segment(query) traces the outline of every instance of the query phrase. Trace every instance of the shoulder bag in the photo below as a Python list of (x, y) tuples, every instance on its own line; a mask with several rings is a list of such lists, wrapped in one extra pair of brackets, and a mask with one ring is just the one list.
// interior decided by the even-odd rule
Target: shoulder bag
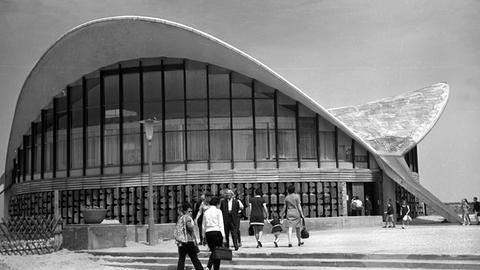
[(301, 231), (301, 238), (304, 239), (309, 238), (309, 233), (306, 228), (305, 221), (304, 217), (303, 219), (302, 217), (302, 223), (303, 227)]

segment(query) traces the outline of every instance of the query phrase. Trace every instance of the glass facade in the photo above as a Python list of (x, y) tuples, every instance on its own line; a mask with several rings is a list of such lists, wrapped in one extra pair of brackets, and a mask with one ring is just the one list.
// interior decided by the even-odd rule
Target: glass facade
[(19, 181), (62, 177), (143, 172), (147, 161), (146, 143), (143, 137), (143, 127), (138, 121), (153, 117), (161, 123), (155, 127), (152, 143), (152, 162), (156, 171), (261, 168), (372, 168), (372, 160), (365, 149), (329, 122), (303, 105), (269, 86), (238, 73), (213, 65), (183, 59), (165, 58), (131, 60), (119, 63), (86, 75), (62, 90), (32, 123), (32, 127), (19, 148), (15, 160), (15, 178)]

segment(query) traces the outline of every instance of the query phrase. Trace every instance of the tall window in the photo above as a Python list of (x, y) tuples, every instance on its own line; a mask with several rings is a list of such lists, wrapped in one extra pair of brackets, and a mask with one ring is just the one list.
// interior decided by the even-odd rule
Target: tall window
[(187, 150), (188, 148), (187, 159), (190, 161), (204, 161), (208, 160), (208, 133), (207, 84), (206, 64), (190, 61), (186, 61), (186, 90), (187, 132)]
[[(185, 158), (185, 146), (184, 131), (185, 127), (184, 102), (184, 86), (183, 61), (179, 59), (164, 59), (165, 97), (165, 147), (166, 163), (177, 163), (184, 162)], [(174, 168), (181, 168), (179, 167), (171, 167)]]
[[(32, 159), (31, 150), (31, 135), (25, 135), (23, 145), (25, 153), (25, 181), (30, 181), (31, 177), (30, 178), (31, 168), (31, 157)], [(31, 133), (31, 132), (32, 131), (28, 132)]]
[(277, 107), (278, 117), (278, 155), (280, 160), (296, 160), (297, 156), (296, 135), (296, 125), (295, 121), (296, 107), (296, 102), (292, 99), (281, 93), (278, 93), (278, 103)]
[(34, 144), (35, 149), (34, 154), (35, 156), (34, 179), (40, 179), (41, 167), (41, 158), (42, 150), (41, 152), (42, 146), (41, 148), (42, 124), (41, 122), (36, 122), (34, 125), (35, 133), (34, 131), (35, 137), (35, 146)]
[(76, 84), (72, 86), (70, 91), (71, 109), (71, 139), (70, 143), (71, 159), (70, 157), (71, 163), (70, 167), (71, 169), (71, 175), (80, 175), (80, 171), (83, 167), (83, 123), (84, 119), (83, 114), (83, 88), (80, 81)]
[(51, 103), (45, 113), (45, 139), (44, 154), (45, 178), (51, 178), (52, 176), (51, 174), (53, 170), (53, 127), (54, 117), (52, 104)]
[(120, 166), (120, 153), (119, 122), (120, 118), (119, 97), (119, 75), (112, 75), (110, 76), (105, 76), (104, 78), (105, 111), (104, 142), (105, 154), (104, 167), (115, 166)]
[[(101, 115), (100, 110), (100, 80), (98, 72), (86, 78), (87, 102), (87, 123), (88, 127), (87, 132), (88, 139), (87, 144), (87, 168), (99, 168), (100, 166), (100, 125), (100, 119)], [(92, 171), (92, 175), (97, 173)]]
[(276, 155), (275, 148), (275, 115), (274, 100), (275, 90), (259, 82), (255, 82), (255, 117), (256, 139), (256, 149), (257, 167), (276, 167), (275, 160)]
[(57, 107), (56, 114), (57, 114), (56, 119), (57, 134), (56, 159), (56, 177), (65, 177), (66, 175), (67, 155), (66, 157), (67, 151), (67, 110), (67, 99), (66, 95), (62, 94), (62, 95), (56, 98), (56, 109)]
[(254, 142), (253, 133), (252, 100), (252, 80), (242, 75), (236, 73), (232, 73), (232, 105), (233, 127), (233, 139), (234, 143), (233, 147), (234, 151), (233, 154), (235, 162), (249, 161), (253, 161), (254, 157), (253, 146)]
[(316, 158), (317, 160), (317, 137), (315, 120), (316, 122), (316, 116), (314, 112), (307, 108), (303, 105), (299, 105), (299, 125), (298, 123), (299, 131), (299, 145), (300, 157), (303, 161), (302, 163), (302, 167), (316, 167), (317, 165)]
[(338, 129), (338, 155), (339, 167), (342, 168), (352, 168), (353, 164), (352, 163), (352, 139), (348, 136), (342, 131)]
[(354, 149), (355, 167), (358, 168), (367, 168), (368, 166), (368, 157), (366, 149), (359, 144), (360, 143), (355, 142), (354, 145)]
[(230, 121), (230, 92), (229, 94), (230, 84), (229, 74), (226, 70), (213, 66), (209, 66), (209, 80), (210, 114), (210, 141), (211, 161), (214, 162), (230, 161), (231, 157), (231, 144)]
[[(162, 118), (162, 71), (149, 71), (147, 72), (143, 72), (143, 82), (144, 104), (144, 119), (156, 119), (160, 121)], [(152, 142), (152, 151), (151, 155), (153, 164), (158, 164), (162, 162), (162, 129), (161, 125), (154, 125), (154, 132)], [(147, 151), (144, 151), (145, 154), (144, 161), (147, 162)], [(156, 64), (160, 65), (160, 61)]]
[[(126, 165), (140, 164), (141, 160), (141, 136), (142, 136), (139, 123), (140, 119), (140, 73), (128, 73), (123, 75), (123, 148), (123, 163)], [(158, 154), (158, 146), (157, 148), (157, 156)], [(160, 138), (154, 138), (157, 140)]]
[(328, 168), (336, 168), (335, 147), (335, 127), (329, 122), (323, 118), (319, 117), (318, 125), (319, 139), (319, 144), (320, 166)]

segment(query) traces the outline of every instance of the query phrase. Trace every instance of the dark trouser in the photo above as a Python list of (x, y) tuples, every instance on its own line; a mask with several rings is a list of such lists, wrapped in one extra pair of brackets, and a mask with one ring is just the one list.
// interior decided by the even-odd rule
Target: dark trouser
[(202, 214), (198, 220), (198, 224), (197, 224), (199, 229), (200, 241), (199, 245), (204, 245), (204, 241), (202, 232), (202, 228), (203, 216)]
[(179, 259), (178, 258), (177, 270), (184, 270), (185, 268), (185, 260), (187, 253), (190, 258), (195, 268), (195, 270), (203, 270), (203, 267), (201, 263), (198, 258), (196, 251), (195, 244), (194, 242), (188, 242), (178, 247)]
[(225, 233), (226, 239), (226, 247), (229, 247), (229, 238), (230, 233), (232, 235), (233, 243), (235, 249), (238, 249), (238, 229), (236, 224), (231, 214), (229, 214), (225, 223), (224, 224)]
[(213, 263), (214, 268), (212, 269), (216, 270), (220, 270), (220, 262), (222, 261), (213, 258), (213, 255), (216, 248), (222, 246), (223, 237), (220, 231), (209, 231), (211, 232), (206, 232), (206, 238), (207, 244), (211, 252), (207, 265), (207, 266), (210, 270)]

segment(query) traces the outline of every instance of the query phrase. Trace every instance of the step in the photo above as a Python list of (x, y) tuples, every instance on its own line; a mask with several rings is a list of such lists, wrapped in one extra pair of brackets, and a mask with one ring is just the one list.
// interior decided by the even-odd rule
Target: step
[[(265, 268), (262, 266), (281, 267), (343, 267), (368, 268), (372, 267), (385, 268), (410, 268), (455, 269), (480, 269), (480, 261), (474, 260), (430, 260), (408, 259), (333, 259), (335, 258), (323, 259), (306, 258), (300, 259), (278, 258), (272, 258), (268, 259), (262, 258), (234, 258), (234, 261), (222, 261), (222, 265), (229, 267), (238, 267), (255, 266), (259, 268)], [(103, 257), (97, 257), (96, 260), (103, 260), (102, 263), (106, 265), (122, 265), (125, 267), (141, 268), (143, 266), (155, 265), (159, 266), (172, 265), (176, 265), (179, 257), (141, 257), (113, 257), (105, 256)], [(203, 265), (206, 265), (208, 258), (200, 258)], [(189, 264), (190, 261), (188, 257), (185, 263)]]
[[(298, 253), (276, 252), (253, 253), (237, 252), (233, 252), (234, 259), (241, 258), (264, 258), (269, 259), (276, 258), (303, 259), (307, 258), (318, 259), (326, 259), (330, 258), (343, 259), (401, 259), (424, 260), (461, 260), (480, 261), (480, 255), (464, 255), (426, 254), (392, 254), (384, 253), (370, 254), (348, 253)], [(92, 250), (90, 251), (79, 251), (82, 253), (88, 253), (95, 256), (127, 257), (153, 257), (157, 258), (166, 257), (178, 257), (178, 252), (118, 252), (98, 251)], [(210, 256), (210, 252), (205, 252), (203, 251), (199, 253), (199, 258)]]
[[(478, 266), (475, 268), (459, 268), (455, 265), (449, 266), (442, 268), (438, 268), (437, 266), (425, 267), (412, 267), (407, 265), (400, 267), (394, 267), (388, 266), (384, 267), (366, 266), (342, 266), (338, 265), (336, 266), (297, 266), (293, 269), (304, 270), (318, 270), (322, 269), (327, 270), (337, 270), (346, 269), (350, 270), (352, 269), (367, 268), (370, 270), (379, 269), (377, 270), (394, 269), (401, 270), (408, 269), (418, 269), (416, 270), (425, 269), (425, 270), (432, 269), (479, 269)], [(176, 264), (149, 264), (127, 263), (106, 263), (105, 266), (117, 267), (131, 269), (166, 270), (174, 270), (178, 268)], [(261, 265), (227, 265), (222, 262), (221, 267), (222, 270), (242, 270), (240, 269), (248, 270), (252, 269), (279, 270), (291, 270), (293, 266), (283, 266)], [(192, 265), (186, 264), (186, 269), (194, 269)], [(207, 266), (204, 263), (203, 266)]]

